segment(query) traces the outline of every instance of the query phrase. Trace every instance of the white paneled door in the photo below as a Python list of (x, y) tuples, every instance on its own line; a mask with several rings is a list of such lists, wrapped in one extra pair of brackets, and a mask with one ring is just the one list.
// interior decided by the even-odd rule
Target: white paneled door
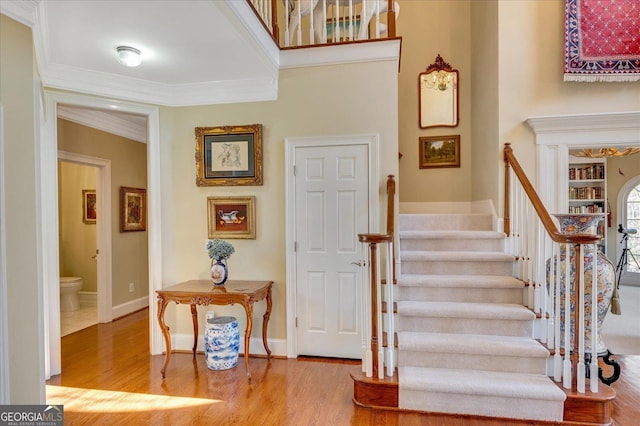
[(340, 145), (340, 146), (298, 147), (295, 151), (295, 213), (297, 349), (299, 355), (308, 355), (351, 358), (361, 358), (361, 292), (360, 245), (357, 234), (369, 232), (369, 194), (368, 145)]

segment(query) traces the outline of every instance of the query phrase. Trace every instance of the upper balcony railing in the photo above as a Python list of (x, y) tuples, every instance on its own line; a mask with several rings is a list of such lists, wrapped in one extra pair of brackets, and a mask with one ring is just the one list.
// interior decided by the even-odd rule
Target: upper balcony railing
[(393, 0), (247, 0), (268, 31), (280, 48), (313, 46), (392, 38), (396, 38), (395, 21), (399, 12), (399, 4)]

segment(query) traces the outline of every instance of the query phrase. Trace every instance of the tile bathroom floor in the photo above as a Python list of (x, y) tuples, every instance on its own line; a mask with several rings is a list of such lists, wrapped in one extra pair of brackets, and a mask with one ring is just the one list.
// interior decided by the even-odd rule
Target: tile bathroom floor
[(97, 324), (97, 306), (93, 306), (81, 305), (79, 310), (68, 312), (60, 312), (61, 332), (61, 336), (65, 336), (93, 325)]

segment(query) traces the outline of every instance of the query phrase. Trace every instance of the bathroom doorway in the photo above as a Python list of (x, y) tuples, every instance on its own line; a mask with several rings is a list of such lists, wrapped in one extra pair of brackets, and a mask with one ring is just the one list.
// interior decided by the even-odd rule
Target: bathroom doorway
[[(96, 323), (110, 322), (112, 318), (111, 275), (111, 190), (110, 186), (111, 174), (111, 164), (110, 160), (65, 151), (58, 151), (58, 211), (59, 223), (58, 262), (61, 277), (77, 277), (82, 279), (82, 290), (77, 294), (81, 312), (60, 310), (60, 331), (61, 337), (69, 332), (73, 332)], [(95, 212), (89, 213), (92, 194), (95, 201)]]
[(97, 203), (100, 195), (95, 191), (99, 169), (95, 166), (67, 161), (59, 160), (58, 169), (59, 241), (59, 267), (61, 279), (61, 298), (60, 311), (61, 337), (88, 327), (97, 323), (98, 278), (97, 273), (98, 254), (97, 241)]

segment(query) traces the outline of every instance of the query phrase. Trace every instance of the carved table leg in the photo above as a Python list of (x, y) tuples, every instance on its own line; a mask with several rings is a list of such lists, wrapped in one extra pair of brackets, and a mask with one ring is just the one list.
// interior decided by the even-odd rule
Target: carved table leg
[(196, 352), (198, 337), (198, 326), (197, 311), (195, 303), (190, 305), (191, 312), (194, 331), (194, 337), (193, 354), (194, 360), (196, 356)]
[(271, 352), (268, 346), (267, 335), (267, 328), (270, 317), (272, 306), (272, 292), (270, 287), (267, 293), (266, 300), (267, 305), (265, 313), (263, 317), (262, 337), (265, 350), (267, 354), (267, 358), (270, 358)]
[(165, 373), (170, 360), (171, 354), (171, 344), (169, 330), (164, 320), (164, 314), (168, 301), (161, 297), (159, 297), (158, 302), (158, 321), (162, 332), (164, 337), (166, 349), (165, 356), (165, 361), (163, 367), (161, 371), (162, 378), (165, 378)]
[(245, 309), (247, 322), (244, 339), (244, 360), (246, 371), (247, 377), (251, 382), (251, 376), (249, 368), (249, 356), (250, 338), (252, 330), (253, 312), (253, 301), (249, 301), (242, 303)]

